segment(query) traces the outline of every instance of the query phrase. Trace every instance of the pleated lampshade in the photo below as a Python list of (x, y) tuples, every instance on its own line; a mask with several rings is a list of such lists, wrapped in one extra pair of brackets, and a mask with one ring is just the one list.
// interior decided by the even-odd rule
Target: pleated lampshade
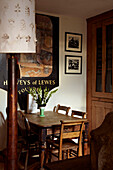
[(35, 53), (35, 39), (36, 41), (35, 32), (35, 0), (0, 0), (0, 53)]

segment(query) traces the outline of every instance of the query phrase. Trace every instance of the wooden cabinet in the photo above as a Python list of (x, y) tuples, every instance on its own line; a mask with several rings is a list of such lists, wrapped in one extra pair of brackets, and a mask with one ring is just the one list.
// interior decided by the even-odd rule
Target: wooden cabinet
[(112, 110), (113, 112), (113, 10), (103, 14), (87, 19), (87, 48), (88, 55), (87, 56), (87, 108), (88, 116), (90, 123), (90, 130), (100, 126), (100, 125), (104, 119), (105, 115), (110, 111)]

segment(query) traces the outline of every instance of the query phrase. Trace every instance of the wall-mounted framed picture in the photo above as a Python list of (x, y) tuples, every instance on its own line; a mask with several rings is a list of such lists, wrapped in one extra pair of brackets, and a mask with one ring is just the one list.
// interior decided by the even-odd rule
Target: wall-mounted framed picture
[(82, 74), (82, 56), (75, 56), (69, 55), (65, 55), (65, 74)]
[(82, 52), (82, 34), (76, 33), (65, 32), (65, 51), (76, 52)]

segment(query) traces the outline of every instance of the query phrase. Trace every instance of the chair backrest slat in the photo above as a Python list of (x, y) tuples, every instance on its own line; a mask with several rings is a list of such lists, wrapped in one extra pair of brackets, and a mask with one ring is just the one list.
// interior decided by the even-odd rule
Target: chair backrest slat
[(86, 118), (86, 112), (79, 111), (73, 110), (72, 111), (71, 117), (72, 116), (73, 117), (80, 116), (82, 118)]
[(71, 138), (75, 138), (80, 136), (80, 132), (72, 132), (68, 133), (70, 132), (66, 133), (67, 132), (63, 133), (62, 138), (64, 139)]
[(59, 103), (56, 108), (56, 105), (53, 110), (54, 111), (57, 113), (60, 113), (60, 111), (64, 111), (67, 116), (69, 112), (69, 110), (72, 108), (65, 106), (61, 106)]

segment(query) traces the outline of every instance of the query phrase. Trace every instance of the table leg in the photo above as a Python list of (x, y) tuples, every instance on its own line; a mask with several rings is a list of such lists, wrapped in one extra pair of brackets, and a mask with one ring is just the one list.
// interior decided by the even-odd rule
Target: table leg
[(84, 155), (90, 154), (87, 152), (89, 152), (88, 149), (89, 151), (88, 140), (88, 133), (89, 129), (88, 131), (89, 125), (88, 121), (86, 124), (85, 122), (85, 126), (84, 137), (83, 142), (84, 140)]
[(40, 147), (40, 166), (42, 170), (43, 168), (45, 156), (45, 145), (47, 133), (47, 129), (40, 129), (40, 136), (39, 134), (40, 140), (40, 145), (39, 143)]

